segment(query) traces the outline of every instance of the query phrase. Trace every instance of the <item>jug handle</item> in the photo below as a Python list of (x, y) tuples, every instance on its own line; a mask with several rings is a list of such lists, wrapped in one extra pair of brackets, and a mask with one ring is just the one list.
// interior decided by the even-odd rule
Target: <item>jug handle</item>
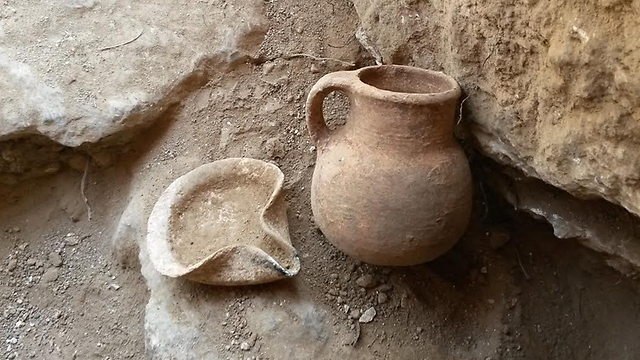
[(306, 101), (306, 120), (309, 133), (313, 143), (317, 145), (327, 139), (331, 135), (331, 131), (327, 126), (323, 114), (323, 102), (327, 95), (334, 91), (340, 91), (345, 93), (349, 98), (351, 95), (351, 91), (354, 84), (358, 78), (354, 71), (340, 71), (324, 75), (312, 88)]

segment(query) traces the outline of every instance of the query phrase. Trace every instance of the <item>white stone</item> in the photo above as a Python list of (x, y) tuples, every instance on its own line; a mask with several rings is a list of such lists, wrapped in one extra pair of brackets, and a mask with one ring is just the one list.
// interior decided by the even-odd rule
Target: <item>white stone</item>
[(363, 313), (360, 317), (358, 321), (361, 323), (368, 323), (372, 321), (375, 317), (377, 313), (374, 307), (371, 307), (366, 310)]

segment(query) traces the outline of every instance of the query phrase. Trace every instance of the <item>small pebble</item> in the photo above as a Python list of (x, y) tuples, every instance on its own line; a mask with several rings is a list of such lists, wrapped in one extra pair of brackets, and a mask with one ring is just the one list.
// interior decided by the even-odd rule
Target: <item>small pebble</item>
[(367, 323), (372, 322), (376, 315), (376, 311), (375, 308), (371, 307), (365, 311), (359, 319), (358, 321), (361, 323)]
[(371, 274), (366, 274), (362, 276), (361, 276), (357, 279), (356, 280), (357, 285), (364, 288), (371, 288), (375, 286), (376, 285), (376, 281), (375, 280)]
[(12, 271), (17, 267), (17, 263), (16, 259), (12, 259), (8, 261), (7, 269), (8, 271)]
[(263, 65), (263, 75), (266, 75), (272, 72), (275, 67), (275, 63), (271, 62), (268, 62)]
[(311, 73), (319, 73), (320, 71), (319, 67), (316, 64), (312, 64), (310, 68)]
[(62, 264), (62, 259), (60, 255), (57, 253), (53, 252), (49, 254), (49, 261), (52, 266), (56, 267), (60, 267)]
[(483, 267), (480, 268), (480, 272), (483, 274), (487, 274), (488, 272), (487, 268), (483, 266)]
[(342, 275), (340, 279), (340, 282), (344, 284), (348, 283), (351, 279), (351, 275), (350, 273), (346, 273)]
[(377, 291), (382, 292), (387, 292), (391, 291), (393, 287), (392, 286), (391, 284), (381, 284), (377, 289)]
[(378, 293), (378, 297), (377, 298), (378, 304), (382, 304), (387, 302), (388, 301), (388, 297), (387, 294), (380, 292), (382, 293)]
[(66, 235), (65, 240), (66, 244), (70, 246), (74, 246), (78, 245), (80, 241), (80, 237), (76, 234), (72, 233), (70, 233)]
[(117, 284), (113, 283), (109, 285), (109, 289), (112, 289), (117, 291), (118, 290), (122, 287), (121, 286)]
[(46, 283), (52, 282), (56, 280), (58, 280), (57, 279), (59, 275), (59, 270), (56, 268), (51, 267), (46, 270), (44, 274), (42, 275), (41, 280), (42, 281)]
[(257, 340), (257, 334), (253, 333), (249, 338), (247, 342), (250, 347), (252, 348), (255, 344)]
[(251, 348), (247, 342), (242, 342), (240, 346), (241, 350), (245, 351), (249, 351)]
[(355, 309), (350, 312), (349, 317), (353, 319), (357, 319), (359, 318), (361, 314), (360, 315), (360, 310), (356, 309)]
[(33, 258), (29, 258), (26, 262), (27, 265), (30, 266), (34, 266), (36, 264), (36, 260)]

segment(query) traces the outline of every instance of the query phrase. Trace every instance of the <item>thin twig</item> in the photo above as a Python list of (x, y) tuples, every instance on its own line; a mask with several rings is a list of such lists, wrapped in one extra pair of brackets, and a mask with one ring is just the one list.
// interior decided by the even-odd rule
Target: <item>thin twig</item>
[(92, 218), (91, 214), (92, 214), (91, 208), (87, 198), (85, 194), (86, 182), (87, 177), (90, 163), (90, 159), (87, 159), (87, 160), (85, 168), (80, 187), (81, 194), (84, 200), (86, 206), (88, 218), (89, 222)]
[(529, 275), (526, 271), (521, 261), (521, 260), (517, 246), (516, 247), (514, 243), (514, 246), (517, 258), (518, 263), (524, 275), (526, 280), (528, 281), (530, 280), (530, 276)]
[(339, 63), (345, 66), (351, 67), (355, 67), (356, 65), (357, 64), (353, 63), (333, 58), (319, 57), (309, 54), (299, 53), (297, 54), (293, 54), (285, 55), (281, 56), (286, 59), (298, 58), (300, 57), (309, 58), (313, 60), (320, 61), (331, 61)]
[(135, 41), (140, 38), (143, 34), (144, 32), (144, 28), (136, 37), (126, 42), (115, 45), (102, 48), (97, 51), (104, 51), (114, 49), (122, 46), (127, 45)]
[(460, 123), (462, 119), (463, 105), (465, 101), (469, 98), (469, 95), (468, 95), (461, 101), (459, 109), (459, 118), (456, 124), (457, 127)]

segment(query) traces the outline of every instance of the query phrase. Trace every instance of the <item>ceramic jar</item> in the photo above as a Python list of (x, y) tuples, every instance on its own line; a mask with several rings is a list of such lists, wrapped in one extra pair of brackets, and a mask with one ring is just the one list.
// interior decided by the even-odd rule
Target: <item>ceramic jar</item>
[[(472, 184), (469, 166), (464, 152), (453, 136), (454, 120), (460, 89), (457, 81), (443, 73), (405, 66), (390, 65), (367, 67), (356, 70), (331, 73), (320, 79), (311, 90), (306, 105), (308, 130), (317, 150), (317, 159), (311, 187), (311, 203), (315, 221), (328, 240), (345, 253), (364, 262), (380, 265), (412, 265), (430, 261), (450, 249), (463, 234), (470, 218), (472, 195)], [(332, 91), (340, 91), (350, 99), (350, 112), (345, 125), (335, 130), (330, 130), (325, 123), (322, 112), (324, 98)]]

